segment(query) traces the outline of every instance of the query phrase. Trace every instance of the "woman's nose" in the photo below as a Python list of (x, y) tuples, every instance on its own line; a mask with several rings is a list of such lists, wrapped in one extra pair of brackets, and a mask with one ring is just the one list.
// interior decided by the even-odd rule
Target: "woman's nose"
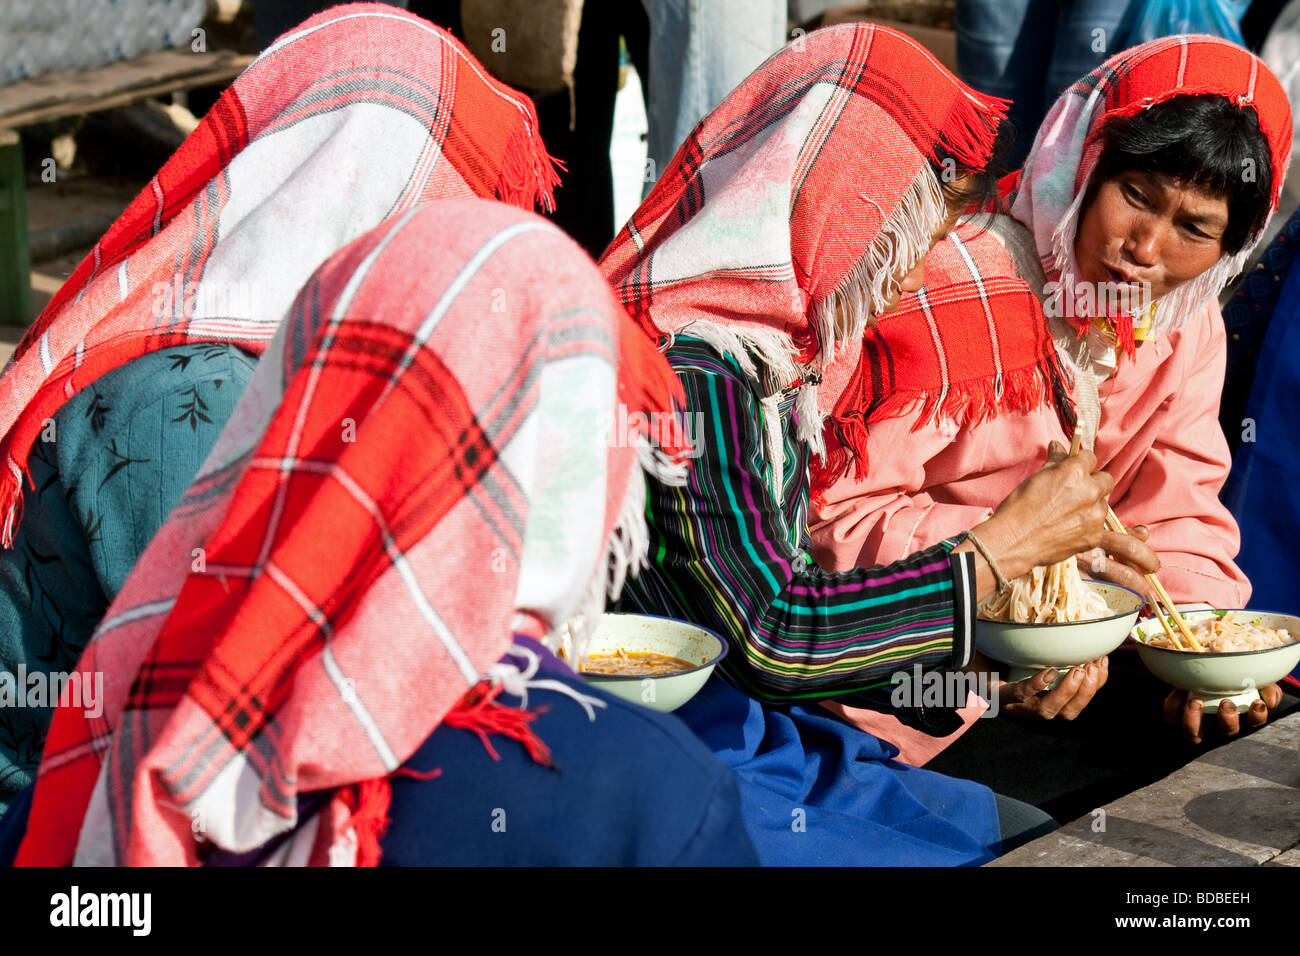
[(1155, 265), (1159, 260), (1159, 251), (1163, 229), (1160, 223), (1147, 221), (1135, 224), (1125, 243), (1125, 250), (1136, 265), (1147, 267)]
[(912, 270), (905, 275), (900, 283), (900, 288), (903, 292), (914, 293), (920, 290), (924, 285), (925, 278), (924, 265), (924, 258), (916, 264)]

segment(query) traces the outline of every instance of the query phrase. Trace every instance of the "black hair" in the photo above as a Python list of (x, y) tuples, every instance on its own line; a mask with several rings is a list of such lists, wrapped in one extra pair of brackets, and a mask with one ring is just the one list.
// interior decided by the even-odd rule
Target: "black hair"
[(990, 158), (982, 169), (965, 168), (942, 142), (935, 146), (931, 167), (939, 177), (949, 208), (979, 211), (991, 211), (999, 198), (998, 182), (1007, 171), (1007, 158), (1016, 133), (1011, 120), (1001, 119), (997, 125)]
[(1113, 118), (1102, 129), (1103, 150), (1090, 189), (1091, 194), (1104, 181), (1129, 171), (1163, 174), (1182, 185), (1194, 187), (1225, 200), (1228, 207), (1228, 223), (1221, 240), (1225, 254), (1239, 253), (1251, 236), (1264, 229), (1271, 203), (1273, 175), (1269, 144), (1260, 129), (1255, 109), (1241, 107), (1221, 96), (1209, 94), (1181, 94), (1129, 116)]

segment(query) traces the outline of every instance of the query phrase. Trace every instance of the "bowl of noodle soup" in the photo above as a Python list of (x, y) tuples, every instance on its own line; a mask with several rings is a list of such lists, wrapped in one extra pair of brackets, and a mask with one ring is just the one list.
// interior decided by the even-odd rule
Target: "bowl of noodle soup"
[(1278, 682), (1300, 663), (1300, 617), (1269, 612), (1238, 609), (1183, 612), (1183, 618), (1204, 649), (1201, 653), (1189, 650), (1185, 636), (1179, 638), (1185, 649), (1174, 649), (1157, 617), (1144, 619), (1131, 629), (1143, 664), (1158, 678), (1203, 700), (1206, 713), (1215, 713), (1223, 701), (1231, 699), (1239, 710), (1245, 710), (1260, 696), (1256, 688)]
[(623, 699), (663, 712), (671, 712), (690, 700), (705, 683), (715, 667), (727, 655), (728, 645), (723, 638), (709, 630), (681, 621), (651, 615), (604, 613), (587, 644), (586, 653), (577, 668), (586, 682)]
[(1060, 680), (1071, 667), (1105, 656), (1125, 642), (1145, 599), (1133, 590), (1109, 582), (1086, 580), (1080, 576), (1074, 557), (1055, 565), (1037, 568), (1011, 582), (1009, 590), (995, 594), (980, 605), (975, 628), (977, 648), (988, 657), (1008, 665), (1007, 681), (1024, 680), (1047, 668), (1057, 668)]

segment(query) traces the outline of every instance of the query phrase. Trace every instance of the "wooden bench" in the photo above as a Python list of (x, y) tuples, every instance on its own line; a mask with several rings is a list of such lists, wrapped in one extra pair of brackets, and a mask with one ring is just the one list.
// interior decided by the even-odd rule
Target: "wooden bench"
[(227, 83), (240, 74), (255, 57), (230, 51), (196, 52), (183, 48), (158, 51), (88, 71), (50, 73), (28, 80), (0, 87), (0, 324), (27, 325), (32, 319), (23, 154), (18, 130), (27, 126), (125, 106), (145, 99), (204, 86)]
[(992, 866), (1069, 867), (1094, 866), (1300, 866), (1300, 713), (1295, 713), (1208, 752), (1158, 782), (1127, 795), (988, 864)]

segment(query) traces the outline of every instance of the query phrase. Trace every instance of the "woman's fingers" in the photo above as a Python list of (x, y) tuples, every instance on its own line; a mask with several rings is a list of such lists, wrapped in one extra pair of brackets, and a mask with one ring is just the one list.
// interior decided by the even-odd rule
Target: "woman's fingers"
[(1025, 702), (1035, 698), (1044, 691), (1056, 678), (1057, 672), (1053, 667), (1040, 672), (1032, 677), (1018, 682), (1003, 684), (1000, 694), (1011, 697), (1010, 703)]
[(1163, 716), (1167, 724), (1175, 726), (1180, 723), (1187, 701), (1187, 691), (1176, 689), (1167, 696), (1163, 705)]
[(1259, 689), (1259, 692), (1268, 710), (1272, 710), (1279, 706), (1282, 701), (1283, 691), (1280, 684), (1271, 684)]
[(1102, 537), (1102, 546), (1108, 554), (1144, 574), (1157, 572), (1161, 566), (1157, 553), (1141, 539), (1135, 536), (1105, 531)]
[(1007, 685), (1002, 693), (1011, 697), (1011, 702), (1004, 707), (1010, 712), (1047, 720), (1054, 719), (1072, 720), (1081, 712), (1105, 683), (1108, 676), (1108, 659), (1103, 658), (1071, 668), (1054, 688), (1048, 688), (1057, 675), (1056, 669), (1047, 669), (1025, 680)]
[(1260, 699), (1252, 702), (1243, 718), (1245, 725), (1248, 729), (1253, 729), (1263, 725), (1267, 722), (1269, 714), (1269, 710), (1264, 700)]
[(1230, 700), (1225, 700), (1220, 703), (1216, 716), (1219, 729), (1224, 736), (1234, 736), (1240, 731), (1240, 715), (1235, 703)]
[(1203, 701), (1198, 698), (1189, 699), (1183, 709), (1182, 724), (1183, 736), (1191, 744), (1201, 744), (1201, 726), (1204, 709)]
[(1099, 548), (1091, 552), (1084, 552), (1078, 556), (1079, 569), (1095, 579), (1105, 580), (1129, 588), (1150, 599), (1149, 590), (1149, 582), (1143, 574), (1125, 564), (1107, 557), (1103, 553), (1098, 557)]
[[(1259, 689), (1261, 699), (1254, 701), (1244, 714), (1239, 711), (1234, 702), (1225, 699), (1219, 706), (1214, 722), (1221, 736), (1230, 737), (1237, 735), (1243, 727), (1253, 729), (1266, 723), (1269, 711), (1280, 704), (1283, 692), (1279, 685), (1273, 684)], [(1165, 700), (1162, 712), (1167, 723), (1181, 726), (1184, 738), (1193, 744), (1200, 744), (1203, 738), (1204, 704), (1200, 699), (1189, 699), (1186, 691), (1173, 691)]]
[(1079, 715), (1105, 683), (1108, 677), (1108, 665), (1106, 657), (1072, 669), (1082, 672), (1081, 678), (1074, 692), (1061, 705), (1055, 716), (1064, 720), (1073, 720)]

